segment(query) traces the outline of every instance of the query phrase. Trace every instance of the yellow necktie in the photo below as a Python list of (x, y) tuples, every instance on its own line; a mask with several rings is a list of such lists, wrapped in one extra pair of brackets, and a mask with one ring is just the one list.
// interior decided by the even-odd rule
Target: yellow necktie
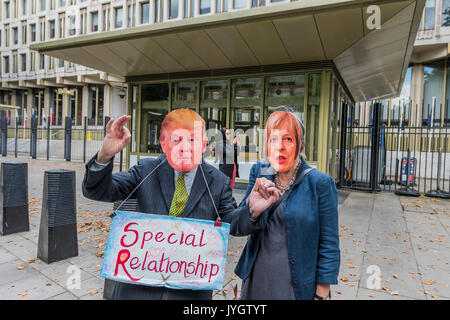
[(169, 213), (170, 216), (180, 217), (182, 214), (186, 205), (188, 199), (188, 195), (185, 184), (184, 177), (185, 172), (180, 172), (176, 182), (176, 186)]

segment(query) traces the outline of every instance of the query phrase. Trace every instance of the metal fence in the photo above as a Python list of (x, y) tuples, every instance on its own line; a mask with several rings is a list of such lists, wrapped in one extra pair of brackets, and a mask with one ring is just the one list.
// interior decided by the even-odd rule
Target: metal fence
[[(32, 119), (31, 127), (27, 128), (7, 122), (6, 116), (1, 119), (1, 128), (0, 151), (2, 156), (21, 157), (31, 157), (37, 159), (54, 159), (72, 161), (81, 161), (86, 162), (99, 151), (102, 145), (105, 133), (105, 128), (101, 128), (89, 126), (85, 117), (83, 126), (72, 128), (72, 119), (67, 117), (66, 122), (64, 127), (37, 127), (37, 123)], [(126, 149), (124, 149), (121, 156), (116, 157), (114, 160), (122, 166), (123, 159)], [(15, 124), (18, 123), (16, 118)], [(109, 120), (107, 116), (105, 120)]]
[[(374, 191), (392, 191), (412, 195), (427, 194), (431, 191), (441, 193), (442, 197), (450, 197), (450, 132), (450, 123), (429, 117), (428, 121), (422, 121), (422, 114), (417, 115), (417, 110), (433, 115), (429, 105), (425, 105), (425, 111), (417, 106), (413, 108), (411, 104), (401, 103), (394, 108), (386, 110), (387, 106), (375, 101), (369, 106), (355, 106), (354, 110), (348, 106), (344, 107), (341, 115), (346, 121), (341, 121), (340, 149), (338, 153), (344, 155), (339, 161), (338, 178), (340, 187)], [(356, 108), (365, 108), (364, 112)], [(414, 121), (413, 116), (420, 118)], [(362, 117), (365, 112), (368, 117)]]

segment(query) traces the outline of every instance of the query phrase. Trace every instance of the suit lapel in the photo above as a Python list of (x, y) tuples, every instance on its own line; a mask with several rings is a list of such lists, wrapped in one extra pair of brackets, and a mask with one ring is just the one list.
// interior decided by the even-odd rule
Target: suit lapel
[(169, 213), (170, 208), (174, 193), (175, 188), (174, 181), (174, 170), (166, 160), (157, 171), (159, 183), (160, 183), (161, 192), (163, 195), (167, 208), (167, 213)]
[(202, 168), (205, 175), (206, 180), (209, 186), (211, 185), (213, 179), (211, 173), (211, 169), (206, 167), (202, 164), (199, 164), (194, 180), (188, 200), (182, 216), (188, 216), (196, 205), (200, 200), (206, 190), (206, 185), (202, 173)]

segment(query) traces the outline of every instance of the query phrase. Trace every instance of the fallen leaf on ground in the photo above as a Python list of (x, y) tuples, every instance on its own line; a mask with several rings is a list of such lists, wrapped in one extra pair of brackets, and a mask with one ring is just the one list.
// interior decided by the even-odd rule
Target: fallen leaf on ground
[(28, 292), (26, 289), (25, 291), (20, 292), (17, 294), (21, 296), (25, 296), (29, 293)]
[(399, 293), (399, 291), (393, 291), (392, 290), (391, 295), (398, 295)]
[(340, 280), (344, 282), (346, 282), (350, 280), (348, 277), (344, 276), (343, 277), (342, 276)]
[(17, 268), (18, 270), (22, 270), (26, 268), (26, 266), (22, 264), (20, 265), (18, 265)]
[(394, 273), (392, 276), (394, 277), (392, 278), (398, 279), (398, 275)]
[(28, 260), (28, 263), (34, 263), (35, 261), (35, 259), (32, 259)]
[(93, 290), (95, 291), (91, 291), (89, 294), (89, 296), (96, 295), (94, 294), (98, 294), (98, 290)]
[(356, 267), (356, 266), (352, 264), (349, 263), (345, 265), (347, 266), (347, 267), (351, 269), (357, 268)]
[(381, 289), (385, 291), (389, 291), (389, 288), (388, 288), (384, 286), (382, 286)]
[(436, 283), (436, 281), (434, 280), (428, 280), (430, 281), (423, 280), (423, 282), (422, 280), (423, 284), (427, 285), (431, 285)]

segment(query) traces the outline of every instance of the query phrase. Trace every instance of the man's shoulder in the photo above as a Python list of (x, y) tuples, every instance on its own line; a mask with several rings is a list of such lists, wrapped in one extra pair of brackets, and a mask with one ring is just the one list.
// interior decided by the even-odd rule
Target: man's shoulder
[(219, 179), (221, 181), (226, 181), (226, 180), (228, 177), (222, 172), (210, 164), (205, 161), (203, 161), (201, 165), (204, 169), (206, 173), (207, 171), (215, 180)]

